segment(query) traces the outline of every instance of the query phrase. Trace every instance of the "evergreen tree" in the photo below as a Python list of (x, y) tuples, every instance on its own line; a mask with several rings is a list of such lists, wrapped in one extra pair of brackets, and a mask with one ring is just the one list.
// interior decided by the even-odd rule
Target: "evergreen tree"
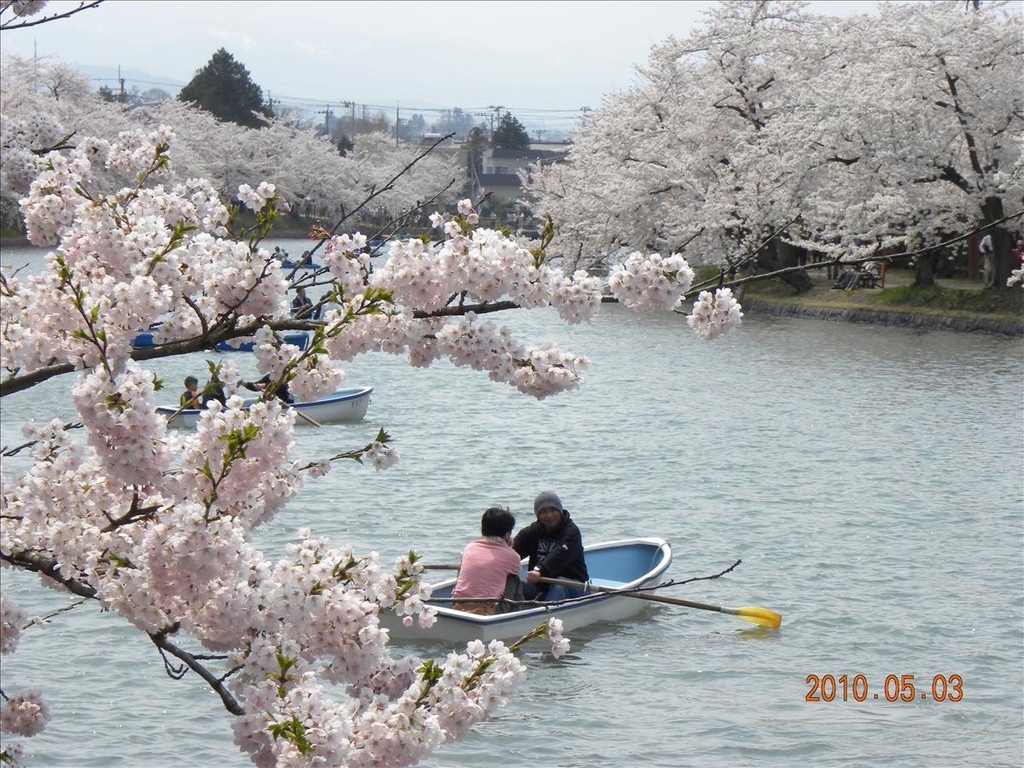
[(118, 94), (113, 91), (108, 85), (102, 85), (97, 91), (98, 96), (105, 102), (109, 103), (113, 103), (119, 100)]
[(268, 105), (264, 104), (261, 88), (253, 82), (247, 69), (222, 47), (212, 55), (210, 60), (179, 93), (178, 99), (184, 102), (190, 102), (220, 119), (248, 127), (260, 128), (263, 123), (253, 112), (270, 117), (272, 113)]
[(529, 136), (525, 128), (516, 118), (506, 111), (503, 115), (494, 131), (492, 142), (494, 148), (519, 150), (528, 149), (530, 144)]

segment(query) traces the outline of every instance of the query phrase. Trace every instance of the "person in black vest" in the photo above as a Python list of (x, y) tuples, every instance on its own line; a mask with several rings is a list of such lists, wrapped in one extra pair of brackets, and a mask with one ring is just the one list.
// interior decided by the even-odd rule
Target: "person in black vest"
[(200, 397), (201, 407), (204, 408), (208, 407), (209, 403), (213, 401), (217, 401), (224, 405), (226, 404), (226, 396), (223, 383), (215, 372), (205, 386)]
[(525, 579), (524, 596), (527, 600), (537, 599), (550, 601), (584, 595), (582, 591), (560, 585), (545, 585), (538, 583), (538, 578), (561, 578), (582, 582), (589, 581), (581, 532), (556, 494), (546, 490), (536, 497), (534, 507), (537, 520), (518, 532), (513, 542), (513, 548), (522, 557), (528, 557), (528, 572)]
[[(266, 374), (257, 381), (253, 382), (244, 381), (240, 381), (239, 384), (249, 390), (263, 392), (273, 383), (270, 374)], [(292, 404), (296, 401), (289, 390), (287, 383), (278, 387), (275, 382), (274, 392), (279, 399), (288, 404)]]
[(291, 313), (293, 317), (300, 318), (308, 318), (313, 317), (314, 309), (313, 301), (307, 296), (304, 287), (297, 287), (296, 294), (291, 304)]

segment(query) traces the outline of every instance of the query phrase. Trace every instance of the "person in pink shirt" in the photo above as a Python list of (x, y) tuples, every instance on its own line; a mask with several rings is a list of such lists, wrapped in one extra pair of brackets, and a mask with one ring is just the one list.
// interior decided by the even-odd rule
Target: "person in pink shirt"
[(453, 607), (457, 609), (483, 615), (514, 610), (515, 605), (498, 600), (503, 597), (522, 600), (522, 585), (519, 578), (521, 570), (521, 557), (511, 548), (515, 518), (506, 507), (492, 506), (485, 511), (481, 519), (481, 538), (471, 542), (464, 548), (457, 580), (452, 593), (452, 598), (493, 598), (495, 602), (479, 601), (454, 602)]

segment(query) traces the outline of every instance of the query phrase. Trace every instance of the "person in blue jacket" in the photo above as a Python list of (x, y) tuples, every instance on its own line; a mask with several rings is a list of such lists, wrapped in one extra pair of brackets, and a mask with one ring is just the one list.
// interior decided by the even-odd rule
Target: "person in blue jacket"
[(561, 578), (582, 582), (589, 581), (581, 532), (556, 494), (548, 490), (539, 494), (533, 503), (537, 520), (519, 531), (513, 542), (513, 549), (522, 557), (528, 557), (528, 570), (523, 587), (525, 599), (551, 601), (583, 595), (581, 590), (558, 585), (546, 585), (538, 583), (539, 578)]

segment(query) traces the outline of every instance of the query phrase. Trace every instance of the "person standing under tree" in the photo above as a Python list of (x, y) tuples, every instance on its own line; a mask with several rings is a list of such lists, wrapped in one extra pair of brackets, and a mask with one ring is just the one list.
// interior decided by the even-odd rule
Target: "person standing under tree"
[(995, 286), (995, 275), (994, 252), (991, 234), (986, 233), (980, 242), (979, 249), (983, 259), (983, 273), (984, 287), (989, 288)]

